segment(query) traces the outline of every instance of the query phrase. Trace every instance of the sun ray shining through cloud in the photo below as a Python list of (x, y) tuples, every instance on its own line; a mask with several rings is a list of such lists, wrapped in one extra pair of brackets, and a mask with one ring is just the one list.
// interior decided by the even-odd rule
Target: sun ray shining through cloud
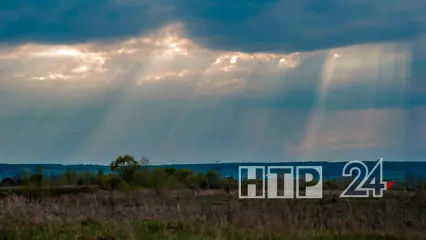
[[(389, 43), (361, 44), (336, 48), (289, 52), (226, 50), (209, 49), (190, 34), (184, 21), (135, 36), (129, 36), (109, 41), (92, 41), (71, 44), (47, 43), (28, 43), (0, 46), (0, 124), (13, 126), (0, 128), (4, 135), (13, 135), (8, 139), (0, 141), (2, 156), (24, 162), (32, 151), (37, 159), (62, 157), (83, 164), (89, 157), (103, 161), (124, 152), (150, 156), (158, 162), (206, 161), (287, 160), (325, 160), (342, 157), (347, 158), (371, 156), (387, 148), (392, 148), (394, 155), (402, 156), (410, 148), (398, 141), (409, 141), (410, 123), (420, 116), (411, 109), (426, 104), (419, 84), (423, 71), (418, 67), (413, 70), (414, 62), (424, 55), (421, 50), (413, 52), (411, 43)], [(18, 152), (22, 144), (26, 145), (27, 152)], [(416, 143), (412, 148), (420, 149), (422, 143)], [(50, 145), (56, 149), (47, 154)], [(40, 136), (36, 141), (33, 136)], [(419, 46), (420, 39), (415, 42)]]
[(221, 53), (202, 48), (190, 40), (182, 36), (182, 24), (173, 24), (150, 35), (129, 39), (109, 45), (103, 44), (51, 45), (41, 45), (29, 44), (17, 48), (1, 58), (6, 60), (29, 59), (35, 59), (39, 62), (44, 62), (46, 67), (34, 69), (29, 66), (24, 66), (22, 72), (13, 74), (14, 78), (21, 78), (31, 80), (51, 81), (56, 80), (81, 80), (88, 81), (99, 80), (109, 82), (112, 71), (121, 71), (122, 66), (139, 58), (144, 62), (143, 66), (145, 70), (136, 82), (140, 84), (145, 81), (182, 78), (190, 73), (196, 76), (206, 74), (211, 75), (216, 80), (205, 79), (199, 87), (209, 87), (212, 83), (220, 88), (238, 82), (253, 70), (253, 64), (261, 62), (270, 63), (269, 71), (274, 66), (277, 73), (287, 68), (295, 68), (301, 62), (296, 58), (300, 53), (285, 55), (279, 54), (261, 53), (249, 54), (238, 52)]
[[(409, 75), (410, 54), (407, 48), (392, 45), (370, 46), (351, 47), (346, 49), (334, 50), (329, 51), (323, 66), (323, 70), (322, 77), (317, 90), (317, 97), (315, 106), (306, 127), (304, 139), (300, 147), (300, 153), (307, 156), (307, 159), (314, 159), (317, 154), (318, 149), (324, 148), (324, 145), (330, 145), (326, 148), (331, 149), (342, 146), (360, 148), (374, 147), (378, 144), (384, 144), (391, 136), (386, 136), (386, 132), (394, 132), (396, 127), (401, 136), (405, 136), (405, 117), (404, 112), (398, 111), (393, 114), (386, 115), (391, 121), (382, 118), (379, 120), (373, 118), (373, 113), (368, 111), (354, 114), (353, 119), (357, 122), (347, 121), (336, 121), (337, 126), (330, 126), (337, 129), (345, 125), (345, 130), (341, 130), (338, 135), (328, 135), (328, 130), (324, 129), (330, 119), (330, 113), (327, 108), (328, 101), (327, 97), (335, 91), (339, 91), (339, 87), (349, 84), (355, 87), (360, 86), (364, 86), (364, 90), (357, 98), (367, 100), (373, 107), (381, 97), (380, 94), (385, 94), (380, 91), (383, 87), (390, 88), (394, 93), (401, 90), (403, 94), (406, 92), (407, 82)], [(406, 97), (404, 96), (389, 96), (396, 98), (402, 103), (406, 101)], [(343, 143), (348, 140), (348, 136), (353, 138), (353, 143)], [(359, 139), (357, 133), (352, 131), (367, 134)], [(398, 121), (398, 125), (388, 125), (393, 123)], [(323, 156), (327, 161), (329, 156)], [(353, 101), (358, 101), (358, 99), (350, 99)], [(378, 129), (382, 129), (379, 134)], [(381, 139), (376, 137), (381, 135)]]

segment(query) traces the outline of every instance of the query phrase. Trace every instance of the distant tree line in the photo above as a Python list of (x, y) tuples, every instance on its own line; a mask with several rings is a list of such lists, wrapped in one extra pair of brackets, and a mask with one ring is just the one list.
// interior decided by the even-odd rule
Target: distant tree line
[[(110, 163), (110, 173), (106, 174), (100, 169), (98, 172), (77, 172), (67, 168), (63, 174), (56, 177), (47, 177), (43, 175), (43, 171), (41, 167), (36, 168), (33, 174), (24, 173), (20, 178), (19, 185), (34, 188), (67, 186), (96, 186), (99, 188), (109, 190), (124, 189), (150, 188), (155, 190), (166, 189), (188, 188), (191, 189), (205, 189), (238, 188), (238, 183), (235, 179), (222, 177), (216, 171), (212, 170), (205, 172), (195, 172), (189, 169), (176, 169), (171, 167), (163, 168), (148, 168), (149, 160), (145, 158), (137, 160), (131, 155), (120, 156)], [(3, 185), (17, 185), (9, 181), (4, 181)]]
[[(20, 180), (19, 185), (33, 188), (68, 186), (95, 186), (98, 188), (109, 190), (147, 188), (159, 191), (163, 189), (177, 189), (181, 188), (201, 190), (212, 189), (224, 189), (228, 191), (232, 189), (238, 189), (238, 182), (235, 178), (221, 176), (216, 170), (210, 170), (206, 172), (195, 172), (189, 169), (176, 169), (172, 167), (160, 167), (156, 168), (148, 167), (150, 161), (145, 158), (137, 161), (132, 155), (124, 155), (118, 157), (110, 163), (110, 173), (106, 174), (100, 169), (98, 172), (77, 172), (67, 168), (64, 174), (54, 178), (44, 176), (42, 168), (36, 168), (33, 174), (24, 174)], [(337, 178), (325, 180), (323, 184), (324, 189), (333, 189), (340, 190), (346, 188), (351, 180)], [(255, 181), (251, 180), (247, 181), (242, 180), (242, 188), (246, 190), (246, 185), (255, 183), (259, 187), (261, 187), (261, 180)], [(397, 183), (392, 189), (404, 189), (406, 184), (404, 183)], [(300, 188), (314, 184), (313, 182), (307, 183), (301, 181)], [(421, 185), (426, 189), (426, 184)]]

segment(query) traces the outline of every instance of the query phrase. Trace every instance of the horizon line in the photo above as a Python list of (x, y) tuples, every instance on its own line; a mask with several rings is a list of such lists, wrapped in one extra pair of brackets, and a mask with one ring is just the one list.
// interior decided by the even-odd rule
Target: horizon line
[[(333, 161), (321, 160), (311, 160), (309, 161), (277, 161), (273, 162), (267, 161), (262, 161), (256, 162), (258, 161), (240, 162), (220, 162), (198, 163), (174, 163), (152, 164), (148, 164), (145, 166), (166, 166), (189, 165), (213, 165), (234, 164), (262, 164), (293, 163), (307, 163), (311, 162), (320, 163), (320, 162), (325, 163), (337, 163), (354, 161), (355, 160), (340, 160), (342, 161), (337, 160)], [(71, 166), (101, 166), (108, 167), (110, 164), (90, 163), (83, 163), (70, 164), (56, 163), (4, 163), (0, 162), (0, 165), (48, 165)], [(391, 161), (383, 160), (383, 162), (404, 163), (422, 163), (422, 162), (426, 163), (426, 161)], [(355, 161), (367, 162), (374, 162), (378, 160), (357, 160)]]

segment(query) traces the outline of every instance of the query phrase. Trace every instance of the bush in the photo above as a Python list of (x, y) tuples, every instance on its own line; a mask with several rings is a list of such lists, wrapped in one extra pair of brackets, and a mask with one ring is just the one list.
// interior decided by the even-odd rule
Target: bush
[(110, 167), (111, 171), (115, 172), (118, 175), (125, 181), (129, 184), (132, 183), (133, 179), (134, 179), (135, 173), (140, 167), (140, 163), (135, 160), (131, 155), (123, 155), (125, 156), (120, 156), (115, 160), (111, 162)]
[(118, 176), (114, 175), (110, 174), (112, 175), (108, 175), (106, 182), (106, 186), (105, 187), (110, 190), (112, 190), (119, 189), (121, 185), (123, 188), (123, 179), (122, 179)]
[(41, 187), (41, 184), (43, 180), (43, 175), (41, 174), (33, 174), (32, 177), (31, 175), (29, 180), (32, 185)]
[(152, 172), (150, 172), (148, 180), (148, 185), (153, 188), (158, 189), (164, 187), (164, 180), (165, 180), (167, 175), (165, 174), (164, 170), (160, 168), (155, 168), (157, 169), (153, 169)]

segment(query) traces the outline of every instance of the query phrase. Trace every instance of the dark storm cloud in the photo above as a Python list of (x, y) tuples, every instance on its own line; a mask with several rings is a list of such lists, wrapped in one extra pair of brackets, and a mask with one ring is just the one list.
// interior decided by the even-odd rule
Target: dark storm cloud
[(97, 0), (63, 0), (59, 1), (41, 0), (18, 0), (14, 1), (0, 1), (0, 41), (10, 43), (31, 41), (68, 43), (98, 40), (108, 40), (143, 34), (171, 22), (182, 21), (185, 25), (189, 36), (210, 48), (225, 50), (258, 51), (281, 51), (288, 52), (321, 49), (363, 43), (397, 41), (416, 37), (425, 33), (426, 25), (424, 12), (426, 12), (426, 2), (419, 0), (397, 0), (393, 1), (379, 0), (329, 0), (313, 1), (305, 0), (293, 1), (275, 0), (261, 1), (257, 0), (249, 1), (202, 1), (190, 0), (174, 1), (164, 0), (146, 1), (112, 0), (101, 1)]
[(36, 42), (59, 43), (67, 43), (84, 42), (100, 40), (112, 40), (130, 36), (139, 35), (154, 30), (163, 25), (170, 22), (172, 18), (170, 6), (163, 4), (163, 0), (137, 2), (133, 1), (107, 0), (103, 1), (99, 0), (61, 0), (57, 1), (45, 0), (20, 0), (16, 1), (0, 1), (0, 41), (9, 43)]
[[(426, 21), (424, 15), (426, 5), (425, 1), (399, 0), (395, 1), (345, 0), (329, 0), (311, 1), (307, 0), (291, 1), (279, 0), (266, 2), (256, 1), (250, 1), (240, 2), (239, 8), (232, 8), (222, 2), (217, 2), (213, 4), (200, 1), (197, 5), (198, 10), (203, 8), (203, 12), (188, 10), (192, 8), (181, 8), (186, 10), (182, 15), (186, 18), (186, 22), (192, 37), (201, 41), (212, 48), (252, 51), (305, 51), (330, 48), (341, 46), (365, 43), (395, 41), (416, 37), (425, 32)], [(221, 21), (223, 15), (233, 21)], [(256, 11), (254, 6), (263, 6)], [(250, 11), (250, 18), (246, 15)]]

